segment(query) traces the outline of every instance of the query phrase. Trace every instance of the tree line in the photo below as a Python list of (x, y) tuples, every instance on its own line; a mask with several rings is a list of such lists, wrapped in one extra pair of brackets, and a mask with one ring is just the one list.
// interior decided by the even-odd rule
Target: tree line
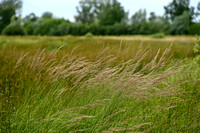
[(168, 5), (164, 6), (165, 12), (163, 16), (159, 16), (152, 12), (148, 18), (146, 9), (141, 9), (133, 14), (129, 19), (129, 13), (125, 11), (124, 7), (116, 0), (80, 0), (79, 4), (76, 8), (77, 12), (77, 16), (74, 16), (76, 22), (71, 22), (68, 20), (61, 18), (57, 18), (50, 12), (45, 12), (39, 17), (32, 13), (28, 15), (23, 18), (19, 15), (21, 11), (22, 5), (22, 0), (1, 0), (0, 5), (0, 32), (4, 35), (51, 35), (55, 36), (70, 35), (84, 35), (88, 33), (95, 35), (134, 35), (139, 34), (146, 35), (158, 33), (162, 33), (170, 35), (189, 35), (200, 34), (200, 21), (198, 20), (200, 15), (200, 2), (194, 7), (190, 6), (190, 0), (172, 0)]

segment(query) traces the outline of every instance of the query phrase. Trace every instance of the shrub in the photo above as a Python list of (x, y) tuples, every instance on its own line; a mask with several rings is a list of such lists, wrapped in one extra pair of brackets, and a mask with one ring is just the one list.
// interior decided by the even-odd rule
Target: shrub
[(62, 23), (66, 21), (62, 19), (45, 19), (42, 21), (43, 22), (39, 24), (36, 28), (34, 32), (35, 35), (50, 35), (52, 29), (53, 29)]
[(60, 36), (70, 34), (70, 28), (71, 30), (70, 25), (70, 23), (65, 22), (61, 23), (62, 24), (55, 26), (53, 29), (52, 27), (49, 34), (51, 35)]
[(87, 32), (89, 33), (85, 34), (85, 37), (93, 37), (93, 34), (91, 32)]
[(21, 18), (19, 17), (16, 21), (14, 17), (13, 17), (10, 24), (3, 29), (2, 34), (5, 35), (26, 35), (26, 32), (21, 24)]
[(165, 34), (163, 33), (157, 33), (150, 36), (153, 38), (164, 38), (165, 36)]

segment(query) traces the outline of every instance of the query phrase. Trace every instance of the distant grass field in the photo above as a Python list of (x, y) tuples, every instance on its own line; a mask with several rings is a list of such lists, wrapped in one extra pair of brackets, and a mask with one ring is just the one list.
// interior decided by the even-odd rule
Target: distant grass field
[(148, 47), (152, 49), (148, 57), (152, 58), (159, 48), (161, 51), (165, 50), (167, 48), (173, 43), (172, 49), (170, 54), (174, 56), (172, 57), (179, 58), (192, 57), (194, 56), (193, 51), (193, 43), (194, 45), (193, 39), (196, 37), (180, 37), (182, 36), (176, 37), (166, 37), (162, 39), (152, 39), (151, 37), (145, 36), (123, 36), (117, 37), (113, 36), (107, 37), (79, 37), (67, 36), (65, 37), (0, 37), (0, 49), (6, 51), (4, 50), (9, 50), (13, 48), (15, 48), (18, 50), (27, 50), (33, 51), (39, 49), (44, 49), (44, 48), (50, 51), (60, 47), (61, 46), (63, 46), (61, 50), (61, 51), (65, 53), (69, 53), (70, 51), (76, 47), (75, 54), (86, 57), (90, 59), (94, 59), (94, 56), (103, 48), (107, 46), (109, 47), (109, 50), (103, 54), (111, 55), (109, 54), (115, 54), (119, 49), (120, 47), (120, 51), (124, 58), (130, 59), (139, 49), (144, 49)]
[(196, 37), (180, 36), (175, 37), (170, 36), (160, 39), (154, 39), (149, 36), (122, 36), (76, 37), (72, 36), (58, 37), (44, 37), (40, 36), (12, 37), (0, 36), (0, 132), (101, 132), (200, 132), (200, 70), (198, 65), (193, 60), (194, 55), (193, 48), (194, 44), (193, 39)]

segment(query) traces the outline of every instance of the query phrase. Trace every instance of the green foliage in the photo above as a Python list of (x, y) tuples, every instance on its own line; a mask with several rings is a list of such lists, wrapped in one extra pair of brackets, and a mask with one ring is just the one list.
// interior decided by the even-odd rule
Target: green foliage
[(150, 24), (149, 26), (147, 21), (146, 14), (146, 10), (142, 10), (140, 9), (139, 11), (134, 14), (131, 18), (131, 24), (130, 29), (132, 32), (132, 34), (151, 34), (148, 32), (151, 32), (149, 29)]
[(2, 34), (5, 35), (26, 35), (26, 32), (23, 27), (21, 23), (22, 23), (21, 20), (20, 16), (19, 18), (18, 16), (17, 20), (15, 20), (15, 17), (13, 17), (11, 22), (8, 26), (3, 29)]
[(53, 14), (50, 12), (45, 12), (42, 14), (42, 18), (47, 19), (52, 19), (53, 18)]
[(153, 38), (164, 38), (165, 36), (165, 34), (163, 33), (157, 33), (150, 36)]
[(195, 13), (194, 12), (194, 7), (189, 7), (190, 5), (190, 0), (173, 0), (170, 4), (164, 7), (165, 11), (165, 14), (169, 16), (169, 18), (173, 21), (176, 17), (181, 16), (184, 12), (188, 11), (186, 12), (189, 12), (189, 21), (191, 22), (193, 18)]
[(22, 0), (1, 0), (1, 5), (0, 3), (1, 7), (5, 8), (3, 9), (9, 8), (13, 8), (16, 12), (20, 12), (20, 11), (22, 7)]
[(144, 10), (140, 9), (139, 11), (134, 14), (131, 18), (131, 23), (132, 25), (144, 23), (146, 22), (146, 10)]
[(85, 34), (85, 37), (93, 37), (93, 34), (90, 32), (89, 32)]
[(127, 15), (120, 3), (116, 0), (105, 0), (101, 1), (93, 0), (90, 1), (86, 0), (80, 0), (79, 4), (80, 6), (76, 8), (79, 15), (75, 16), (76, 22), (83, 24), (90, 24), (95, 22), (95, 21), (99, 23), (101, 25), (112, 25), (116, 23), (119, 23), (123, 21)]
[(189, 12), (186, 11), (180, 16), (175, 17), (175, 18), (171, 26), (171, 34), (175, 35), (179, 35), (188, 34), (188, 32), (190, 25), (190, 16)]
[(200, 35), (200, 23), (194, 23), (196, 24), (192, 24), (189, 28), (189, 34), (194, 35)]
[(194, 52), (200, 54), (200, 37), (197, 36), (195, 41)]
[(7, 26), (10, 24), (12, 16), (15, 16), (17, 12), (18, 13), (19, 13), (21, 8), (22, 8), (22, 1), (20, 0), (1, 0), (0, 3), (0, 33), (2, 33), (2, 30)]
[(195, 61), (200, 65), (200, 37), (197, 36), (195, 41), (194, 52), (198, 54), (196, 58), (195, 57)]
[(157, 15), (153, 12), (152, 12), (150, 17), (149, 20), (148, 25), (150, 33), (149, 31), (150, 34), (156, 33), (160, 33), (162, 32), (166, 34), (169, 34), (170, 24), (168, 20), (169, 19), (164, 18), (166, 17), (156, 16)]
[(29, 15), (25, 16), (24, 20), (23, 18), (23, 23), (26, 24), (30, 22), (34, 22), (37, 21), (38, 17), (34, 14), (36, 13), (30, 13)]
[(122, 22), (122, 21), (126, 16), (126, 12), (125, 12), (123, 7), (121, 5), (117, 0), (105, 0), (105, 2), (102, 2), (101, 8), (99, 13), (98, 16), (99, 21), (100, 25), (113, 25), (113, 24)]
[[(172, 0), (165, 8), (165, 16), (158, 16), (153, 12), (150, 13), (150, 17), (148, 19), (147, 16), (148, 16), (146, 10), (141, 9), (134, 14), (133, 14), (131, 18), (128, 17), (128, 12), (126, 12), (121, 4), (118, 0), (79, 0), (79, 6), (76, 7), (78, 13), (75, 17), (76, 23), (71, 23), (67, 20), (62, 19), (54, 18), (52, 12), (44, 12), (41, 17), (37, 17), (34, 13), (27, 15), (23, 20), (23, 26), (28, 35), (50, 35), (54, 36), (71, 35), (84, 35), (89, 32), (95, 35), (134, 35), (139, 34), (146, 35), (150, 35), (158, 33), (162, 33), (176, 35), (193, 34), (200, 34), (199, 27), (198, 23), (194, 24), (192, 20), (200, 14), (200, 1), (197, 6), (197, 10), (194, 10), (194, 7), (190, 7), (190, 0)], [(16, 16), (17, 13), (19, 13), (22, 6), (22, 0), (2, 0), (0, 4), (0, 32), (9, 24), (12, 16)]]
[(15, 15), (15, 11), (14, 8), (11, 7), (7, 8), (4, 9), (4, 7), (3, 9), (1, 5), (0, 8), (0, 19), (1, 17), (0, 22), (0, 34), (4, 28), (8, 25), (9, 25), (11, 21), (11, 17)]
[(24, 27), (28, 35), (34, 35), (34, 31), (36, 27), (36, 24), (35, 24), (38, 19), (38, 17), (33, 13), (32, 13), (28, 15), (23, 19)]
[(65, 35), (66, 35), (70, 34), (71, 30), (71, 24), (67, 22), (62, 22), (62, 23), (52, 28), (51, 29), (49, 34), (52, 35), (60, 36)]
[(96, 10), (95, 4), (94, 2), (96, 1), (92, 0), (94, 1), (82, 0), (80, 0), (79, 3), (79, 7), (76, 7), (78, 15), (76, 16), (75, 17), (76, 22), (83, 24), (90, 24), (94, 22), (96, 18), (95, 14), (96, 15), (95, 9)]
[(34, 31), (34, 34), (37, 35), (50, 35), (52, 31), (50, 31), (59, 25), (66, 20), (62, 19), (42, 19), (40, 23), (39, 23)]

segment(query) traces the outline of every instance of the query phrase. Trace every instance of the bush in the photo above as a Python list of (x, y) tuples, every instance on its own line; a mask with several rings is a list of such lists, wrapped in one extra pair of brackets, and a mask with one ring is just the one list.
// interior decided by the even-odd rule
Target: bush
[(28, 35), (33, 35), (34, 33), (34, 32), (36, 25), (35, 27), (34, 22), (31, 22), (29, 23), (25, 25), (24, 24), (24, 28)]
[(61, 24), (66, 21), (62, 19), (44, 19), (36, 28), (34, 32), (35, 35), (50, 35), (52, 29), (57, 28), (55, 27), (59, 27), (57, 26)]
[(90, 32), (89, 32), (85, 34), (85, 37), (93, 37), (93, 34)]
[(198, 23), (191, 25), (189, 28), (189, 34), (194, 35), (200, 35), (200, 23)]
[(67, 22), (65, 22), (61, 23), (61, 24), (56, 26), (52, 28), (51, 29), (49, 34), (52, 35), (57, 36), (61, 36), (70, 34), (70, 28), (71, 30), (70, 26), (71, 24)]
[(3, 29), (2, 34), (5, 35), (26, 35), (26, 32), (21, 24), (21, 18), (19, 17), (16, 21), (14, 17), (13, 16), (11, 23)]
[(165, 36), (165, 34), (163, 33), (157, 33), (150, 36), (153, 38), (164, 38)]

